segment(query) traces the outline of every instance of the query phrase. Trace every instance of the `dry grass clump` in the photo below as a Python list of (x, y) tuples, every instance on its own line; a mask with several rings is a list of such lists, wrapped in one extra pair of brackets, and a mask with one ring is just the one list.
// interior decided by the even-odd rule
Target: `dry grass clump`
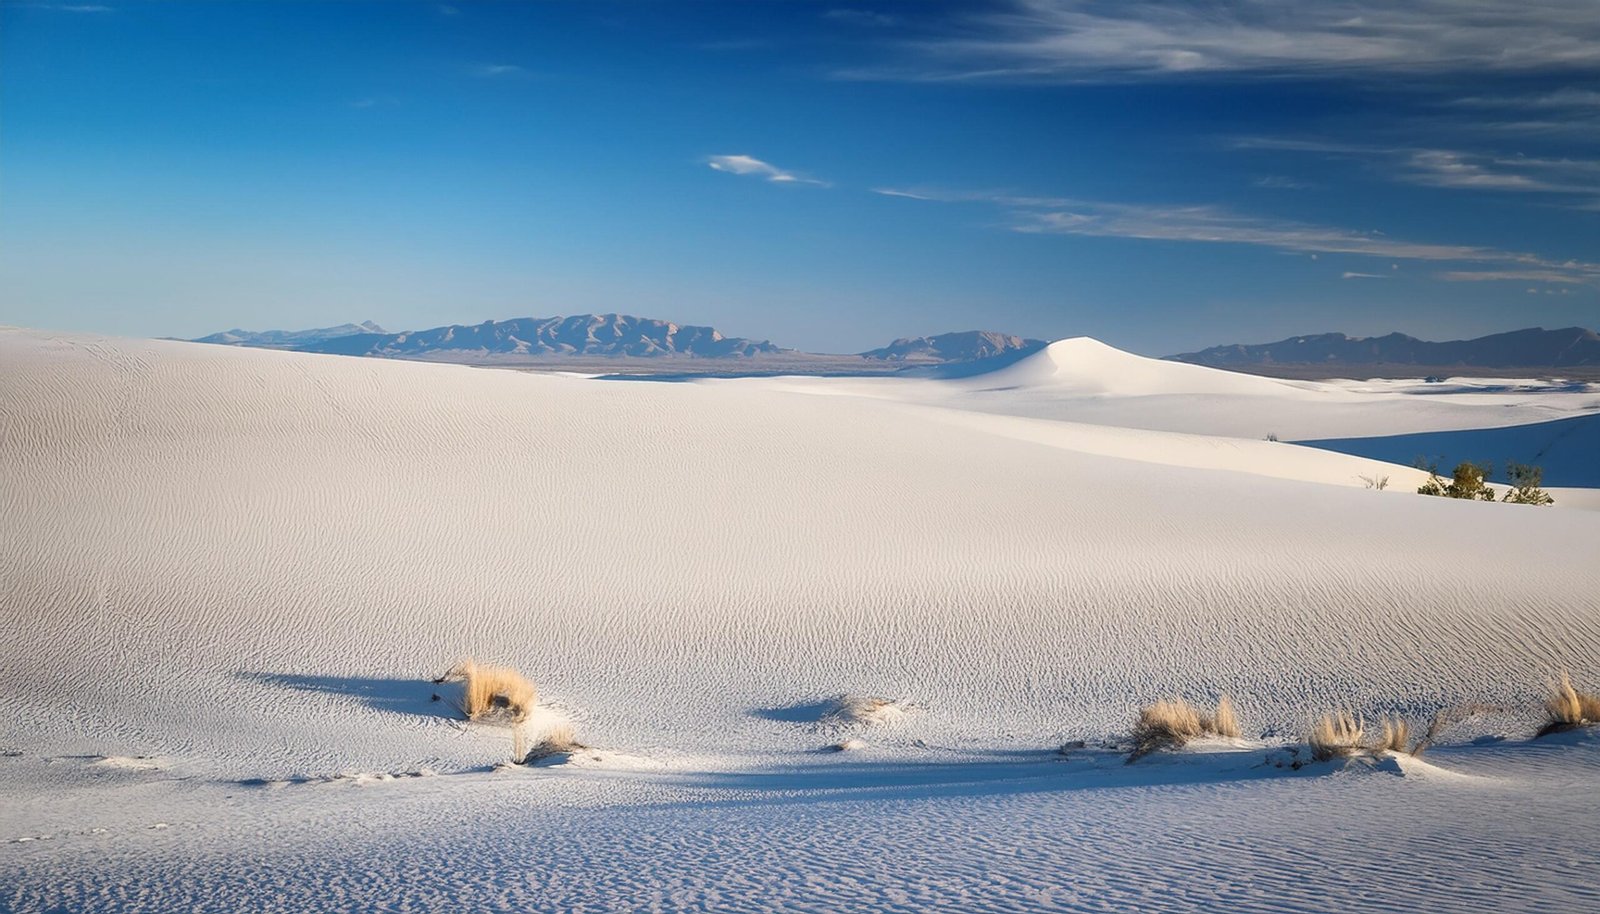
[(575, 729), (570, 721), (562, 720), (554, 723), (546, 730), (541, 740), (525, 753), (519, 753), (519, 760), (525, 765), (556, 756), (569, 755), (577, 751), (589, 748), (576, 740)]
[(832, 708), (824, 717), (825, 722), (843, 725), (876, 725), (900, 723), (911, 709), (910, 705), (902, 701), (869, 696), (847, 695), (837, 700)]
[(1410, 754), (1416, 754), (1412, 746), (1410, 724), (1405, 719), (1397, 717), (1384, 717), (1382, 721), (1381, 735), (1370, 747), (1373, 752), (1392, 752)]
[(1214, 713), (1209, 720), (1210, 724), (1209, 730), (1219, 736), (1237, 739), (1241, 735), (1233, 704), (1228, 696), (1224, 694), (1219, 700)]
[(1600, 696), (1579, 691), (1572, 685), (1569, 675), (1564, 672), (1545, 701), (1547, 722), (1537, 735), (1542, 736), (1588, 724), (1600, 723)]
[(1220, 700), (1214, 713), (1207, 714), (1183, 699), (1162, 700), (1141, 708), (1131, 734), (1133, 745), (1128, 761), (1132, 762), (1158, 750), (1179, 748), (1196, 738), (1207, 734), (1235, 738), (1240, 733), (1233, 704), (1224, 695)]
[(1364, 740), (1365, 726), (1361, 719), (1342, 709), (1331, 714), (1324, 715), (1313, 728), (1307, 740), (1316, 761), (1321, 761), (1352, 756), (1367, 750)]
[(537, 702), (537, 688), (517, 671), (504, 667), (481, 665), (469, 659), (457, 664), (434, 682), (463, 681), (466, 687), (461, 709), (469, 720), (479, 720), (492, 715), (503, 715), (516, 724), (526, 720)]

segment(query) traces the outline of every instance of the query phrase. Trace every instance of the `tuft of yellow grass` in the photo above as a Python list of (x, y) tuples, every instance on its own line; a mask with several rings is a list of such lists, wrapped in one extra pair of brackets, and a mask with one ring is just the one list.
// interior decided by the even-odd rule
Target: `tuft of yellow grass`
[(1548, 722), (1539, 734), (1543, 735), (1586, 724), (1600, 723), (1600, 696), (1580, 691), (1573, 686), (1568, 673), (1564, 672), (1545, 701)]
[(902, 722), (913, 706), (902, 700), (860, 695), (845, 695), (836, 700), (824, 718), (824, 722), (840, 725), (875, 725), (896, 724)]
[(1193, 704), (1181, 699), (1166, 699), (1141, 708), (1131, 734), (1134, 746), (1127, 761), (1132, 762), (1157, 750), (1180, 748), (1194, 738), (1208, 734), (1237, 738), (1239, 729), (1235, 711), (1230, 699), (1223, 695), (1214, 713), (1207, 715)]
[(460, 662), (437, 681), (464, 681), (465, 693), (461, 710), (469, 720), (478, 720), (491, 715), (503, 714), (516, 724), (526, 720), (537, 702), (537, 688), (517, 671), (506, 667), (481, 665), (470, 659)]
[(568, 755), (582, 749), (590, 748), (577, 741), (573, 724), (566, 720), (558, 720), (548, 727), (540, 741), (527, 752), (519, 756), (519, 761), (525, 765), (558, 755)]
[(1382, 752), (1386, 751), (1407, 754), (1415, 754), (1411, 749), (1410, 726), (1405, 719), (1397, 717), (1385, 717), (1382, 721), (1381, 737), (1370, 747), (1373, 752)]
[(1363, 738), (1365, 729), (1363, 720), (1342, 709), (1330, 714), (1324, 715), (1313, 728), (1307, 740), (1315, 760), (1320, 761), (1351, 756), (1366, 749)]
[(1233, 703), (1226, 693), (1220, 697), (1214, 713), (1211, 718), (1211, 731), (1220, 736), (1231, 738), (1237, 738), (1241, 735)]

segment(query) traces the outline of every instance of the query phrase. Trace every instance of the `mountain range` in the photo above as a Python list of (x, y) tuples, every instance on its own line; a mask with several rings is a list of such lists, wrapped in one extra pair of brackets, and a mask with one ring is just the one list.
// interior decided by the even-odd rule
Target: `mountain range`
[(1220, 368), (1245, 369), (1273, 366), (1414, 366), (1436, 368), (1560, 368), (1600, 366), (1600, 332), (1573, 327), (1553, 330), (1529, 328), (1465, 340), (1433, 342), (1398, 333), (1374, 337), (1351, 337), (1338, 332), (1294, 337), (1270, 343), (1225, 345), (1168, 357), (1172, 360)]
[(294, 349), (312, 345), (333, 339), (359, 334), (382, 334), (387, 332), (381, 327), (369, 320), (358, 324), (348, 323), (330, 327), (293, 331), (278, 330), (250, 331), (236, 328), (208, 335), (191, 341), (196, 342), (263, 348)]
[[(523, 318), (391, 333), (371, 321), (300, 331), (234, 329), (199, 338), (195, 342), (359, 356), (525, 365), (620, 359), (679, 365), (685, 360), (710, 360), (730, 368), (697, 370), (891, 371), (915, 365), (959, 364), (1030, 353), (1047, 345), (1044, 341), (995, 332), (974, 330), (897, 339), (885, 346), (850, 355), (818, 354), (783, 348), (765, 340), (725, 336), (713, 328), (619, 314), (584, 314), (549, 318)], [(1352, 376), (1371, 377), (1466, 371), (1600, 372), (1600, 332), (1573, 327), (1552, 330), (1529, 328), (1464, 340), (1433, 342), (1398, 333), (1368, 338), (1325, 332), (1258, 344), (1229, 344), (1166, 357), (1170, 360), (1252, 373), (1304, 377)]]
[(199, 338), (194, 342), (360, 356), (441, 360), (529, 361), (566, 358), (610, 358), (747, 360), (761, 358), (791, 362), (823, 359), (831, 369), (849, 369), (854, 362), (891, 368), (900, 365), (974, 361), (1004, 354), (1031, 352), (1043, 347), (1045, 342), (985, 331), (967, 331), (896, 340), (887, 346), (850, 356), (816, 354), (781, 348), (768, 341), (725, 336), (713, 328), (618, 314), (586, 314), (551, 318), (521, 318), (470, 325), (448, 325), (425, 330), (389, 333), (371, 322), (305, 331), (248, 331), (236, 329)]

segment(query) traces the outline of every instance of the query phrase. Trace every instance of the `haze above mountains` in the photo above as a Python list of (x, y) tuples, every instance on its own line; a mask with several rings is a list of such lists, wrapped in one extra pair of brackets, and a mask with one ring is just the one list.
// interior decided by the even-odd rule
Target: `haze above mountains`
[[(371, 321), (305, 330), (250, 331), (235, 329), (198, 338), (194, 342), (332, 354), (455, 362), (528, 365), (616, 359), (707, 360), (732, 361), (744, 367), (832, 370), (893, 370), (904, 366), (969, 362), (1032, 353), (1047, 342), (990, 331), (966, 331), (897, 339), (883, 347), (847, 355), (809, 353), (778, 346), (769, 341), (725, 336), (713, 328), (619, 314), (585, 314), (545, 318), (523, 318), (391, 333)], [(1253, 373), (1307, 376), (1418, 374), (1427, 371), (1479, 370), (1537, 372), (1578, 369), (1584, 375), (1600, 369), (1600, 332), (1574, 327), (1551, 330), (1530, 328), (1465, 340), (1433, 342), (1398, 333), (1368, 338), (1326, 332), (1259, 344), (1235, 343), (1169, 356), (1170, 360)]]

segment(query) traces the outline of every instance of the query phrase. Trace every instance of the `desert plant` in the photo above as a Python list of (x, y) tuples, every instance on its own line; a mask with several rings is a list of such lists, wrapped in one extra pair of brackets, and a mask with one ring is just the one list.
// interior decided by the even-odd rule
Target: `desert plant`
[(913, 706), (905, 701), (871, 696), (855, 695), (845, 695), (836, 700), (822, 718), (822, 723), (839, 726), (895, 724), (902, 721)]
[(1539, 732), (1539, 736), (1571, 729), (1581, 725), (1600, 723), (1600, 696), (1577, 690), (1573, 685), (1568, 674), (1564, 671), (1545, 701), (1547, 722)]
[(1393, 752), (1413, 755), (1409, 721), (1398, 717), (1385, 717), (1382, 721), (1381, 735), (1369, 748), (1374, 752)]
[(1230, 738), (1239, 738), (1240, 732), (1234, 706), (1229, 697), (1225, 694), (1220, 697), (1214, 713), (1209, 720), (1209, 729), (1217, 735)]
[(577, 751), (589, 748), (576, 740), (574, 728), (570, 721), (560, 720), (548, 727), (540, 741), (525, 753), (520, 754), (518, 758), (522, 764), (529, 764), (556, 756), (569, 755)]
[(1365, 751), (1364, 736), (1365, 729), (1363, 720), (1342, 709), (1331, 714), (1324, 715), (1313, 728), (1307, 740), (1315, 760), (1320, 761), (1347, 757)]
[(1209, 734), (1236, 738), (1240, 734), (1233, 705), (1227, 697), (1222, 696), (1214, 713), (1208, 715), (1192, 704), (1182, 699), (1162, 700), (1142, 708), (1131, 732), (1133, 747), (1127, 759), (1130, 763), (1158, 750), (1180, 748), (1191, 740)]
[(1463, 461), (1456, 465), (1449, 480), (1439, 477), (1437, 464), (1430, 464), (1424, 467), (1429, 474), (1429, 479), (1417, 490), (1419, 494), (1460, 499), (1495, 501), (1495, 491), (1484, 482), (1492, 471), (1491, 465)]
[(457, 664), (433, 682), (462, 681), (465, 687), (461, 710), (469, 720), (478, 720), (493, 715), (503, 715), (517, 723), (524, 721), (535, 706), (538, 692), (531, 682), (514, 670), (504, 667), (481, 665), (470, 659)]
[(1542, 468), (1532, 465), (1510, 462), (1507, 468), (1507, 476), (1511, 484), (1502, 500), (1509, 503), (1542, 506), (1553, 505), (1554, 499), (1541, 488), (1542, 480)]
[(1389, 482), (1390, 477), (1387, 475), (1360, 475), (1359, 478), (1363, 481), (1365, 489), (1380, 491), (1385, 490)]

